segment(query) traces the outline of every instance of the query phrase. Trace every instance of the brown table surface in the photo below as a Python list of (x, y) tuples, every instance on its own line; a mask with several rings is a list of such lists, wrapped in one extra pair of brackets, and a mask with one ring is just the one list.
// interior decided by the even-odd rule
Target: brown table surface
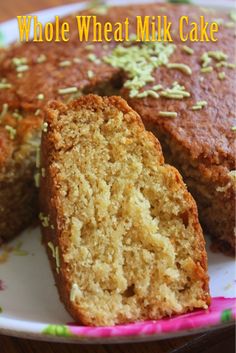
[[(231, 327), (206, 333), (166, 340), (147, 343), (128, 344), (108, 345), (80, 345), (42, 342), (16, 338), (5, 336), (0, 336), (0, 353), (43, 353), (41, 352), (58, 353), (84, 352), (89, 353), (122, 353), (126, 352), (141, 353), (164, 353), (168, 352), (177, 353), (184, 353), (188, 352), (195, 353), (235, 353), (235, 331), (233, 325)], [(14, 17), (18, 15), (22, 15), (34, 11), (40, 10), (54, 6), (58, 6), (69, 3), (75, 3), (79, 1), (73, 0), (0, 0), (0, 22)]]

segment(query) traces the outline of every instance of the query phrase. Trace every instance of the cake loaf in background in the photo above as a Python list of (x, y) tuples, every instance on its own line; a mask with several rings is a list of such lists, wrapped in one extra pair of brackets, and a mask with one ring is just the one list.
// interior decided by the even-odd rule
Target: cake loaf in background
[[(135, 17), (153, 14), (162, 16), (167, 15), (176, 30), (174, 43), (136, 43), (132, 41), (123, 45), (112, 42), (107, 44), (78, 42), (76, 23), (74, 16), (67, 17), (71, 30), (69, 43), (28, 43), (12, 46), (1, 54), (0, 75), (1, 79), (0, 100), (1, 117), (0, 122), (0, 143), (3, 152), (0, 157), (0, 242), (10, 239), (30, 223), (36, 211), (37, 190), (34, 186), (34, 180), (39, 185), (40, 171), (36, 169), (42, 119), (42, 111), (48, 101), (52, 99), (67, 101), (89, 92), (110, 95), (115, 91), (120, 93), (140, 115), (147, 129), (151, 129), (159, 138), (167, 161), (175, 165), (181, 172), (198, 205), (200, 217), (204, 229), (212, 235), (215, 245), (230, 253), (234, 250), (235, 172), (235, 157), (234, 142), (236, 122), (234, 105), (235, 97), (235, 22), (231, 12), (227, 10), (218, 10), (204, 9), (188, 5), (158, 4), (109, 8), (102, 15), (96, 14), (100, 22), (123, 20), (127, 16), (130, 20), (130, 34), (135, 33)], [(218, 20), (219, 25), (218, 42), (180, 42), (177, 32), (178, 18), (185, 14), (189, 16), (189, 22), (198, 20), (203, 13), (206, 21)], [(80, 14), (93, 14), (93, 10), (86, 10)], [(123, 55), (123, 63), (119, 58), (119, 52)]]

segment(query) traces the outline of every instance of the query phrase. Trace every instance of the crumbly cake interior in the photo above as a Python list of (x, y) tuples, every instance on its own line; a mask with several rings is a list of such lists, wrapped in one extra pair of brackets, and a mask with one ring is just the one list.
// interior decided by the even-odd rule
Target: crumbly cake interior
[[(199, 217), (203, 225), (207, 231), (211, 232), (211, 227), (214, 223), (215, 241), (216, 245), (217, 245), (224, 249), (224, 252), (230, 255), (234, 255), (234, 244), (235, 240), (232, 236), (232, 230), (235, 224), (235, 213), (229, 211), (235, 208), (234, 192), (235, 186), (235, 181), (228, 171), (228, 168), (223, 165), (206, 167), (204, 163), (197, 163), (189, 157), (186, 151), (160, 129), (157, 131), (150, 123), (148, 127), (157, 136), (161, 144), (166, 161), (178, 169), (186, 182), (188, 189), (194, 197), (199, 207)], [(222, 186), (219, 186), (217, 175), (221, 175), (222, 182)], [(216, 175), (215, 179), (211, 176), (214, 171)], [(224, 203), (225, 204), (223, 208), (220, 206)]]
[(203, 270), (200, 264), (203, 255), (197, 248), (196, 230), (189, 203), (188, 195), (182, 184), (178, 182), (180, 178), (172, 167), (163, 164), (158, 145), (150, 133), (146, 132), (129, 114), (124, 114), (115, 107), (104, 107), (100, 110), (82, 109), (78, 111), (70, 111), (58, 117), (58, 128), (55, 158), (52, 167), (56, 169), (58, 188), (58, 200), (63, 221), (63, 229), (61, 234), (63, 259), (66, 263), (66, 275), (71, 287), (71, 301), (90, 318), (90, 323), (111, 325), (120, 322), (132, 321), (138, 318), (157, 318), (205, 306), (203, 283), (200, 275)]

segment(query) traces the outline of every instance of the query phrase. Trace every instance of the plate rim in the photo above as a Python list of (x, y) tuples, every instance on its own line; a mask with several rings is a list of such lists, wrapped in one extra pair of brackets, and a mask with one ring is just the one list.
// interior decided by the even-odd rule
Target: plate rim
[(66, 337), (58, 335), (54, 335), (46, 334), (41, 331), (37, 331), (13, 330), (4, 328), (0, 328), (0, 335), (4, 335), (17, 338), (24, 339), (37, 340), (45, 342), (64, 343), (89, 344), (89, 345), (100, 344), (116, 344), (133, 343), (150, 342), (168, 339), (181, 337), (188, 336), (195, 334), (199, 334), (205, 332), (205, 331), (210, 332), (219, 330), (223, 328), (228, 328), (235, 325), (235, 320), (230, 322), (217, 324), (218, 325), (199, 327), (201, 328), (195, 328), (164, 333), (163, 332), (157, 333), (140, 335), (122, 336), (99, 337), (83, 336), (70, 336)]

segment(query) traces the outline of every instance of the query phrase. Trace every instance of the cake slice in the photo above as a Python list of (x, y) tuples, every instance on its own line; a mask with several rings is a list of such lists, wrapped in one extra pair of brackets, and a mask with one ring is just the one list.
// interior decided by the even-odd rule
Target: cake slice
[(151, 133), (146, 131), (138, 114), (130, 108), (124, 100), (119, 97), (102, 98), (94, 95), (88, 95), (66, 105), (55, 101), (50, 103), (45, 115), (45, 127), (42, 140), (41, 159), (42, 172), (40, 194), (42, 230), (45, 243), (61, 299), (74, 319), (88, 325), (113, 325), (139, 320), (156, 319), (190, 311), (196, 308), (207, 308), (209, 300), (207, 261), (202, 232), (198, 219), (196, 204), (186, 188), (178, 171), (174, 168), (165, 164), (159, 142)]

